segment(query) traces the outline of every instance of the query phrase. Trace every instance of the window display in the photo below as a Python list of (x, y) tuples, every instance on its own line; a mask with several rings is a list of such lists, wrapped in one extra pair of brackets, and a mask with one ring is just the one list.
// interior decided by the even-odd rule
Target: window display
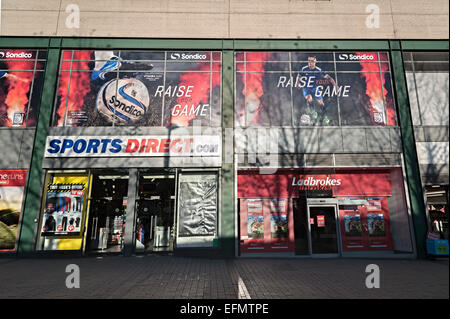
[(38, 239), (37, 250), (78, 250), (82, 248), (83, 238), (83, 231), (86, 221), (86, 213), (87, 199), (89, 195), (89, 176), (81, 174), (52, 174), (47, 174), (43, 202), (43, 206), (40, 221), (40, 229)]

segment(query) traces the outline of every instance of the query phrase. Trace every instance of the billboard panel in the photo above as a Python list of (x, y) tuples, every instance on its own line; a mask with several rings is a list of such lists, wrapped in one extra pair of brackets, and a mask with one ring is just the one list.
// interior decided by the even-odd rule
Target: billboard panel
[(236, 125), (241, 126), (331, 126), (354, 125), (373, 126), (389, 126), (396, 125), (396, 120), (388, 54), (384, 52), (257, 52), (237, 52), (236, 57), (236, 94), (235, 98), (236, 110)]
[(63, 51), (59, 77), (59, 83), (53, 126), (109, 126), (113, 125), (130, 126), (192, 126), (195, 119), (199, 120), (203, 126), (220, 126), (221, 109), (220, 101), (221, 83), (221, 52), (203, 51), (199, 52), (137, 51)]

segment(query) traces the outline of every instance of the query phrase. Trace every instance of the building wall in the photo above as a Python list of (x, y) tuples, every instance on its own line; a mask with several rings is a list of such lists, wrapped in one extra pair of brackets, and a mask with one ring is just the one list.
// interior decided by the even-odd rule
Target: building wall
[[(188, 1), (176, 0), (75, 0), (48, 0), (44, 1), (26, 0), (2, 0), (0, 36), (72, 36), (95, 37), (135, 37), (158, 38), (219, 38), (328, 39), (349, 39), (353, 38), (378, 39), (384, 38), (395, 39), (446, 39), (449, 35), (449, 4), (447, 0), (261, 0), (192, 0)], [(376, 13), (371, 5), (378, 6), (374, 9), (379, 11), (379, 27), (367, 28), (366, 22), (370, 15)], [(78, 28), (68, 28), (66, 22), (75, 22), (72, 4), (76, 4), (80, 11), (80, 22)]]

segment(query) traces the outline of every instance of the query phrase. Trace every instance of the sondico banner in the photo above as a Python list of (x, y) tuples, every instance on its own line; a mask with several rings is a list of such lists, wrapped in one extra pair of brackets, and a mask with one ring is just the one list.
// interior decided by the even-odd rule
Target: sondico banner
[(389, 57), (388, 52), (236, 52), (236, 93), (235, 97), (236, 113), (236, 125), (243, 126), (356, 126), (362, 125), (373, 126), (393, 126), (397, 125)]
[(202, 126), (221, 126), (221, 52), (215, 51), (176, 52), (170, 51), (125, 51), (63, 50), (60, 67), (56, 106), (53, 126), (166, 126), (192, 126), (194, 121), (200, 121)]
[(213, 135), (201, 135), (197, 136), (110, 136), (48, 136), (46, 142), (45, 157), (135, 157), (178, 156), (190, 156), (217, 157), (221, 156), (221, 136)]

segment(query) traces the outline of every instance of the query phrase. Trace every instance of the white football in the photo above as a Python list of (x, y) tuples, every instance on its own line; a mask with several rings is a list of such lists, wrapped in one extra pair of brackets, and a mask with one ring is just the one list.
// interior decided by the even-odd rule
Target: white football
[(150, 99), (147, 87), (140, 81), (136, 79), (130, 78), (128, 79), (113, 79), (102, 86), (97, 95), (97, 108), (111, 123), (115, 117), (116, 122), (126, 123), (133, 122), (141, 118), (148, 110)]

